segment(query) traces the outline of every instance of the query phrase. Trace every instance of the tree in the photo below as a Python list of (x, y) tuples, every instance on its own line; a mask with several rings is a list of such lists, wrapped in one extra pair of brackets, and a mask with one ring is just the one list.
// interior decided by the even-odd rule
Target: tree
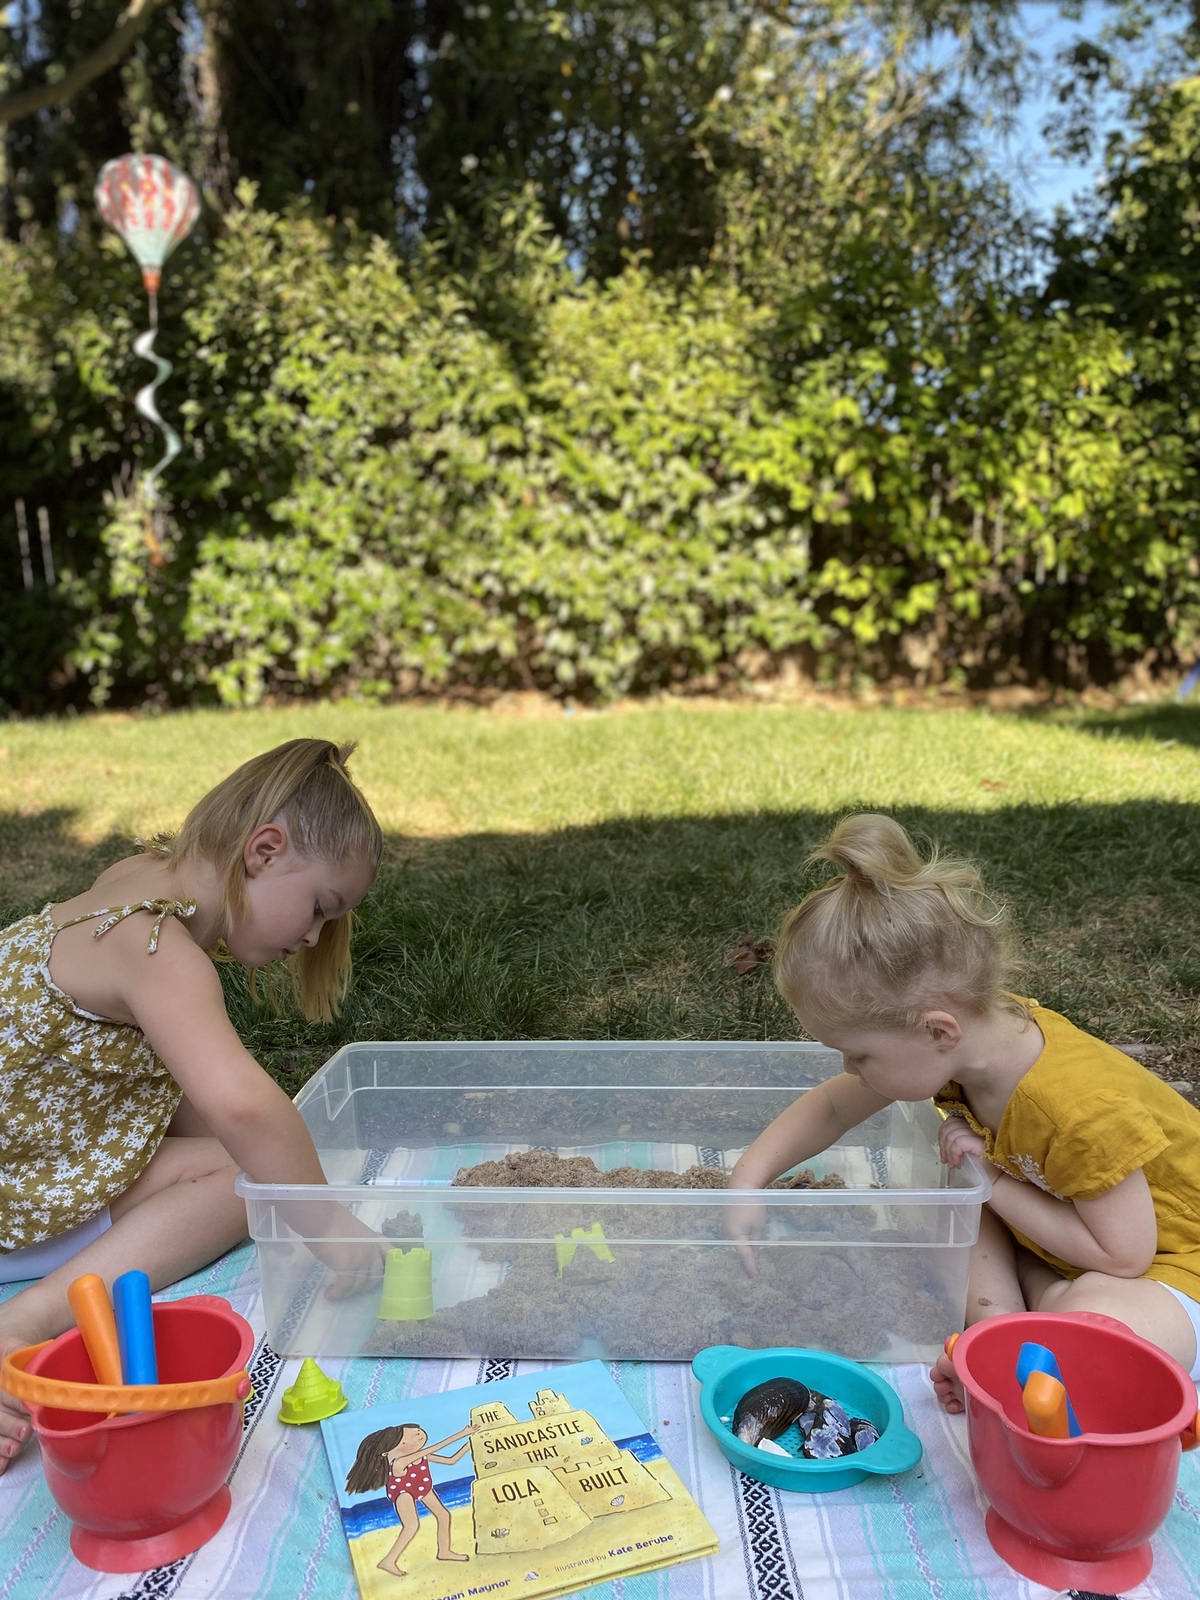
[(119, 62), (128, 52), (149, 21), (151, 16), (167, 0), (132, 0), (106, 39), (68, 69), (42, 83), (26, 87), (0, 97), (0, 126), (20, 121), (46, 107), (71, 101), (85, 88)]
[[(7, 38), (6, 63), (14, 110), (42, 108), (7, 129), (7, 232), (30, 222), (51, 226), (86, 193), (102, 161), (126, 149), (156, 148), (195, 171), (216, 210), (227, 206), (238, 178), (254, 180), (265, 204), (278, 207), (306, 198), (315, 208), (393, 238), (438, 227), (448, 214), (476, 217), (489, 184), (516, 193), (529, 181), (538, 186), (547, 215), (579, 264), (603, 277), (618, 268), (626, 249), (645, 249), (662, 268), (707, 260), (716, 226), (716, 176), (735, 152), (736, 131), (708, 113), (738, 76), (764, 27), (794, 62), (823, 60), (844, 41), (871, 37), (878, 55), (905, 58), (933, 35), (956, 37), (961, 71), (997, 90), (1012, 78), (1016, 0), (612, 0), (597, 6), (569, 0), (537, 7), (436, 0), (190, 0), (178, 11), (144, 0), (122, 12), (118, 0), (41, 0), (36, 29), (26, 27)], [(125, 49), (120, 70), (94, 75)]]

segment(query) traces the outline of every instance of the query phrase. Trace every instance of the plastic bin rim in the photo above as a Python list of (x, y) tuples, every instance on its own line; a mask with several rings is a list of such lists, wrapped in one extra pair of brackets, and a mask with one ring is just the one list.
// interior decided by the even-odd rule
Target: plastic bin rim
[[(543, 1094), (551, 1090), (680, 1094), (788, 1094), (819, 1086), (789, 1083), (711, 1084), (644, 1083), (636, 1080), (613, 1083), (546, 1082), (522, 1083), (470, 1080), (462, 1083), (448, 1084), (440, 1082), (393, 1084), (363, 1084), (349, 1090), (349, 1095), (377, 1093), (381, 1091), (409, 1094), (424, 1092), (445, 1094), (448, 1090), (458, 1094), (488, 1089), (509, 1094)], [(305, 1085), (297, 1096), (297, 1105), (304, 1096)], [(928, 1102), (916, 1101), (903, 1103), (918, 1105)], [(326, 1085), (323, 1080), (316, 1086), (322, 1090)]]
[(790, 1206), (833, 1205), (971, 1205), (984, 1203), (992, 1192), (992, 1182), (972, 1156), (966, 1156), (959, 1171), (968, 1172), (976, 1179), (970, 1186), (935, 1190), (911, 1189), (801, 1189), (797, 1190), (648, 1188), (510, 1187), (455, 1186), (443, 1180), (397, 1180), (371, 1184), (335, 1183), (307, 1185), (259, 1184), (240, 1171), (235, 1181), (235, 1192), (242, 1198), (275, 1202), (287, 1200), (371, 1200), (389, 1194), (452, 1196), (455, 1204), (571, 1203), (593, 1205), (684, 1205), (721, 1206), (731, 1202)]
[(401, 1051), (418, 1051), (519, 1050), (523, 1051), (560, 1050), (613, 1052), (643, 1050), (676, 1050), (742, 1052), (782, 1051), (839, 1055), (838, 1051), (817, 1041), (801, 1040), (706, 1041), (702, 1040), (588, 1040), (584, 1039), (484, 1040), (399, 1041), (375, 1040), (352, 1041), (340, 1047), (328, 1061), (353, 1051), (387, 1049)]

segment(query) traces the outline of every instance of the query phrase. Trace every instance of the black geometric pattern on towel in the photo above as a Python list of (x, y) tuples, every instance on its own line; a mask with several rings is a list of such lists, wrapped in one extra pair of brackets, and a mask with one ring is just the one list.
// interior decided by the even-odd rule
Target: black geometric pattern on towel
[(357, 1182), (363, 1185), (373, 1185), (394, 1153), (394, 1148), (388, 1149), (377, 1149), (370, 1150), (365, 1160)]
[(483, 1383), (502, 1380), (513, 1375), (515, 1370), (516, 1362), (512, 1360), (498, 1359), (486, 1359), (481, 1361), (476, 1382)]
[(190, 1564), (191, 1557), (186, 1557), (168, 1565), (157, 1568), (143, 1574), (134, 1588), (123, 1592), (116, 1600), (168, 1600), (175, 1594), (187, 1568)]
[(784, 1521), (780, 1515), (777, 1493), (767, 1486), (730, 1467), (750, 1600), (804, 1600), (803, 1589), (795, 1567)]

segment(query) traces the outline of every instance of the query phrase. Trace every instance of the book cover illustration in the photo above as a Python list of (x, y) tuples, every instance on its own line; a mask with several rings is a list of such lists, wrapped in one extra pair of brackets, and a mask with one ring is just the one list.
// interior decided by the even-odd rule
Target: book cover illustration
[(488, 1594), (523, 1600), (567, 1594), (597, 1582), (716, 1551), (717, 1537), (650, 1434), (598, 1360), (356, 1412), (343, 1412), (321, 1424), (358, 1585), (365, 1600), (461, 1600)]

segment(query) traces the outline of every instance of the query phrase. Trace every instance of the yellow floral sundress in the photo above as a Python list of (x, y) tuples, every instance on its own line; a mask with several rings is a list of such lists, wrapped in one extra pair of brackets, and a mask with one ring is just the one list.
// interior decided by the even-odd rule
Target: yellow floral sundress
[(56, 1236), (96, 1215), (128, 1187), (151, 1160), (180, 1102), (181, 1091), (138, 1028), (83, 1011), (53, 982), (49, 970), (50, 950), (59, 928), (101, 918), (93, 936), (98, 938), (129, 916), (145, 910), (155, 915), (147, 947), (153, 954), (165, 916), (191, 917), (196, 903), (158, 900), (91, 912), (58, 925), (48, 906), (0, 931), (0, 1253), (10, 1252)]
[[(1158, 1250), (1145, 1276), (1167, 1284), (1200, 1302), (1200, 1111), (1160, 1079), (1119, 1050), (1088, 1035), (1065, 1018), (1032, 1002), (1025, 1002), (1045, 1041), (1041, 1054), (1019, 1082), (995, 1131), (985, 1128), (972, 1113), (957, 1082), (948, 1083), (933, 1100), (944, 1113), (962, 1115), (985, 1142), (985, 1154), (998, 1168), (1063, 1200), (1091, 1200), (1103, 1194), (1140, 1167), (1144, 1172), (1153, 1198), (1158, 1230)], [(1068, 1279), (1081, 1273), (1012, 1229), (1015, 1237)]]

